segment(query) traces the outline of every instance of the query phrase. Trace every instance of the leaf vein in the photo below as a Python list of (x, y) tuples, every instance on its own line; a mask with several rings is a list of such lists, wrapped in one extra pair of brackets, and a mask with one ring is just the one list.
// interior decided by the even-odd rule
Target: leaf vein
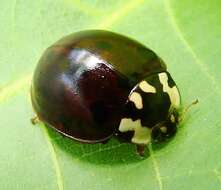
[(221, 173), (216, 169), (213, 170), (213, 171), (220, 182), (221, 182)]
[(109, 147), (101, 149), (98, 149), (98, 150), (87, 153), (85, 153), (80, 157), (78, 158), (84, 158), (94, 155), (94, 154), (106, 151), (115, 149), (120, 147), (124, 145), (125, 145), (127, 144), (122, 144), (124, 143), (120, 144)]
[(166, 180), (174, 180), (176, 178), (185, 177), (189, 177), (203, 175), (211, 174), (213, 171), (213, 173), (216, 171), (210, 170), (203, 170), (205, 171), (201, 170), (200, 171), (196, 170), (192, 171), (190, 169), (190, 171), (179, 173), (181, 174), (178, 174), (170, 176), (166, 175), (168, 176), (164, 176), (160, 177), (165, 181)]
[(16, 19), (16, 9), (18, 4), (18, 0), (15, 0), (13, 6), (12, 12), (13, 26), (14, 26)]
[(114, 13), (110, 15), (101, 22), (98, 26), (98, 28), (107, 28), (111, 26), (119, 20), (119, 18), (122, 18), (126, 16), (126, 15), (137, 7), (141, 5), (144, 1), (145, 0), (132, 0), (123, 7), (119, 10), (118, 11), (114, 11)]
[(153, 164), (154, 169), (156, 176), (157, 182), (158, 180), (159, 190), (163, 190), (163, 186), (162, 179), (160, 172), (159, 166), (156, 157), (155, 159), (155, 155), (154, 152), (152, 148), (152, 144), (150, 143), (148, 147), (150, 155), (151, 160)]
[[(134, 0), (131, 1), (119, 10), (115, 11), (114, 12), (113, 14), (108, 16), (105, 20), (101, 21), (98, 28), (107, 28), (114, 24), (119, 18), (120, 16), (121, 18), (125, 16), (132, 10), (138, 6), (141, 5), (144, 0), (138, 0), (140, 1)], [(19, 91), (31, 81), (32, 73), (24, 77), (22, 77), (19, 79), (13, 82), (12, 82), (5, 86), (1, 88), (0, 93), (0, 103), (7, 99), (11, 97), (17, 92)]]
[(96, 9), (93, 7), (87, 4), (82, 2), (83, 1), (77, 0), (71, 1), (69, 0), (64, 1), (69, 4), (68, 5), (69, 7), (71, 2), (72, 3), (75, 5), (73, 6), (79, 9), (79, 11), (81, 11), (85, 14), (89, 14), (93, 16), (98, 15), (100, 13), (102, 13), (102, 10), (100, 10), (96, 8)]
[(54, 166), (54, 168), (56, 175), (57, 180), (58, 190), (64, 190), (63, 182), (63, 178), (62, 176), (60, 167), (59, 162), (57, 156), (57, 154), (54, 147), (48, 132), (45, 126), (44, 125), (40, 125), (42, 129), (50, 152), (52, 161)]
[(7, 99), (11, 97), (22, 89), (27, 85), (30, 85), (31, 77), (32, 77), (32, 73), (26, 76), (22, 77), (14, 82), (9, 83), (9, 84), (1, 88), (0, 93), (0, 103)]
[(201, 70), (211, 82), (215, 89), (216, 90), (221, 94), (221, 90), (217, 84), (216, 78), (211, 74), (208, 68), (205, 64), (203, 64), (202, 60), (200, 60), (194, 50), (191, 46), (190, 44), (185, 37), (185, 36), (181, 30), (177, 22), (173, 13), (173, 11), (171, 5), (170, 0), (164, 0), (165, 4), (166, 11), (168, 15), (168, 17), (173, 28), (175, 32), (181, 41), (185, 46), (189, 52), (192, 56), (195, 61), (194, 63), (196, 63), (199, 67)]

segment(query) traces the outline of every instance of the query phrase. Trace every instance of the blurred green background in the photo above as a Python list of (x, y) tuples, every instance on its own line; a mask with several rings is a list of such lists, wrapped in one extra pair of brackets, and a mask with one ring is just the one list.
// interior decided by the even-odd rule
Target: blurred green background
[[(63, 190), (102, 190), (120, 190), (124, 189), (131, 190), (158, 190), (221, 189), (221, 84), (221, 0), (206, 0), (117, 0), (41, 0), (37, 1), (19, 0), (0, 0), (0, 145), (0, 190), (7, 190), (23, 189), (50, 190), (58, 189)], [(106, 29), (124, 34), (136, 39), (155, 51), (167, 64), (169, 70), (178, 85), (182, 95), (183, 104), (187, 105), (196, 98), (201, 102), (189, 111), (175, 138), (163, 145), (154, 145), (144, 159), (135, 154), (133, 145), (121, 144), (114, 139), (104, 145), (83, 145), (72, 141), (46, 128), (42, 125), (32, 126), (29, 119), (34, 115), (30, 101), (29, 91), (32, 74), (39, 58), (46, 48), (63, 36), (76, 31), (91, 29)]]

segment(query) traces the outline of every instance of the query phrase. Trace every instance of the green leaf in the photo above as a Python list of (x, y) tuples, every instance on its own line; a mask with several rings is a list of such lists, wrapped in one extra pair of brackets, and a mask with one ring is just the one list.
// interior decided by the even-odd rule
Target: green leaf
[[(196, 1), (188, 0), (123, 0), (117, 1), (111, 0), (105, 1), (93, 0), (41, 0), (37, 1), (1, 0), (0, 5), (0, 42), (0, 125), (1, 129), (0, 138), (0, 189), (28, 189), (49, 190), (53, 189), (66, 190), (70, 189), (81, 190), (117, 189), (138, 190), (149, 189), (154, 190), (201, 189), (221, 189), (221, 138), (221, 108), (221, 63), (221, 21), (220, 0), (205, 1), (201, 0)], [(41, 125), (32, 126), (29, 119), (34, 115), (30, 101), (29, 91), (32, 74), (39, 58), (45, 49), (55, 41), (63, 36), (73, 32), (90, 28), (100, 28), (107, 29), (130, 36), (145, 44), (152, 49), (167, 63), (168, 69), (177, 83), (181, 92), (184, 106), (198, 98), (200, 103), (189, 111), (176, 136), (169, 142), (165, 144), (149, 146), (149, 153), (143, 159), (135, 154), (133, 144), (122, 144), (115, 140), (112, 140), (106, 144), (84, 145), (72, 141)]]

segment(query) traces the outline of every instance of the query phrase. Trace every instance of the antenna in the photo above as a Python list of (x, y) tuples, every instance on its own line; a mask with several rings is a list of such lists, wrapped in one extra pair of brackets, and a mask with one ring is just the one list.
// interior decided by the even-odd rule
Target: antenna
[(199, 103), (199, 100), (197, 99), (195, 100), (190, 104), (184, 108), (184, 111), (183, 109), (180, 119), (179, 117), (179, 122), (183, 121), (184, 117), (185, 119), (186, 114), (192, 106), (193, 106)]

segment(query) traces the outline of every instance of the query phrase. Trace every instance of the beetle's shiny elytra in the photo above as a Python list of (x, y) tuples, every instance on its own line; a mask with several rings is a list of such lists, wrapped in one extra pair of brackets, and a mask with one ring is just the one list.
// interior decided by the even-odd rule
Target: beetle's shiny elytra
[(80, 142), (93, 143), (102, 142), (114, 136), (142, 146), (150, 142), (151, 137), (158, 140), (162, 140), (175, 134), (176, 128), (178, 121), (178, 114), (177, 110), (180, 105), (180, 95), (175, 83), (167, 71), (164, 63), (155, 53), (141, 44), (127, 37), (112, 32), (99, 30), (90, 30), (76, 33), (68, 36), (60, 40), (47, 49), (40, 60), (34, 74), (31, 90), (32, 103), (39, 119), (49, 126), (61, 133)]

